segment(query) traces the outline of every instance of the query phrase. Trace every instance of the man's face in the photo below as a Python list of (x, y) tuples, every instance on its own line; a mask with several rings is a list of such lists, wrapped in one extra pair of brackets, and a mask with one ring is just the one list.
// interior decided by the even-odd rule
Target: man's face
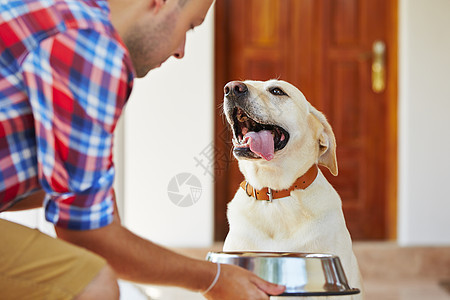
[(152, 69), (158, 67), (171, 56), (181, 59), (184, 55), (184, 51), (186, 36), (186, 32), (202, 23), (213, 0), (166, 0), (156, 14), (148, 14), (138, 21), (127, 32), (123, 39), (130, 53), (132, 61), (136, 71), (137, 77), (143, 77)]

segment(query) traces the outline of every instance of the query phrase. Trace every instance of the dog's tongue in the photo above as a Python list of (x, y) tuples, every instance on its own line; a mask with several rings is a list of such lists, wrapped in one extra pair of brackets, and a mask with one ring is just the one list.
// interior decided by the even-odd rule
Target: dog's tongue
[(249, 146), (251, 151), (256, 154), (257, 154), (269, 162), (274, 156), (274, 142), (273, 137), (271, 131), (264, 130), (257, 132), (248, 132), (244, 137), (244, 138)]

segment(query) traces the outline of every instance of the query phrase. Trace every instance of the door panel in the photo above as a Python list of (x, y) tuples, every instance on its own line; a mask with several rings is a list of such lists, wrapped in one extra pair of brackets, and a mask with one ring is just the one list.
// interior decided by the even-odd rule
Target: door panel
[[(390, 166), (396, 161), (395, 150), (396, 120), (394, 116), (396, 109), (396, 76), (395, 72), (396, 56), (395, 23), (396, 1), (382, 0), (245, 0), (218, 0), (216, 5), (216, 101), (219, 106), (223, 97), (222, 87), (230, 80), (243, 79), (265, 80), (279, 78), (290, 82), (300, 88), (310, 102), (327, 116), (336, 136), (339, 176), (334, 177), (324, 168), (325, 175), (341, 196), (348, 227), (354, 239), (384, 239), (391, 237), (392, 219), (394, 206), (388, 201), (394, 201), (395, 169)], [(216, 151), (228, 154), (228, 162), (224, 172), (216, 176), (216, 227), (215, 234), (216, 240), (223, 240), (228, 230), (225, 216), (226, 204), (232, 199), (242, 177), (231, 154), (231, 137), (222, 118), (218, 117), (216, 121)], [(376, 94), (372, 89), (372, 46), (377, 39), (386, 43), (387, 81), (386, 90)]]

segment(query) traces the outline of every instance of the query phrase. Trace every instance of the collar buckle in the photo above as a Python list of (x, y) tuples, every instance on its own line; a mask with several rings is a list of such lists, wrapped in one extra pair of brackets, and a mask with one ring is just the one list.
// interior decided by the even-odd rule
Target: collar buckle
[(271, 188), (268, 188), (268, 192), (266, 194), (268, 195), (269, 199), (267, 201), (271, 203), (273, 199), (273, 192)]

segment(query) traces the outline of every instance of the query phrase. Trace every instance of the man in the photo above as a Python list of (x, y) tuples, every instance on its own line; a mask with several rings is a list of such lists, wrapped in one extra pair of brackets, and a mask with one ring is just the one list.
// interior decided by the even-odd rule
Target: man
[(150, 70), (159, 66), (172, 55), (179, 59), (184, 56), (185, 32), (201, 24), (213, 0), (44, 0), (6, 1), (0, 0), (0, 211), (28, 209), (44, 205), (47, 220), (54, 223), (58, 239), (52, 239), (37, 231), (0, 219), (0, 299), (117, 299), (119, 294), (116, 277), (143, 283), (171, 285), (202, 292), (210, 299), (268, 299), (267, 294), (280, 294), (285, 288), (271, 284), (240, 268), (187, 258), (140, 238), (121, 226), (117, 213), (113, 189), (114, 169), (112, 158), (113, 130), (131, 91), (133, 78), (143, 76)]

